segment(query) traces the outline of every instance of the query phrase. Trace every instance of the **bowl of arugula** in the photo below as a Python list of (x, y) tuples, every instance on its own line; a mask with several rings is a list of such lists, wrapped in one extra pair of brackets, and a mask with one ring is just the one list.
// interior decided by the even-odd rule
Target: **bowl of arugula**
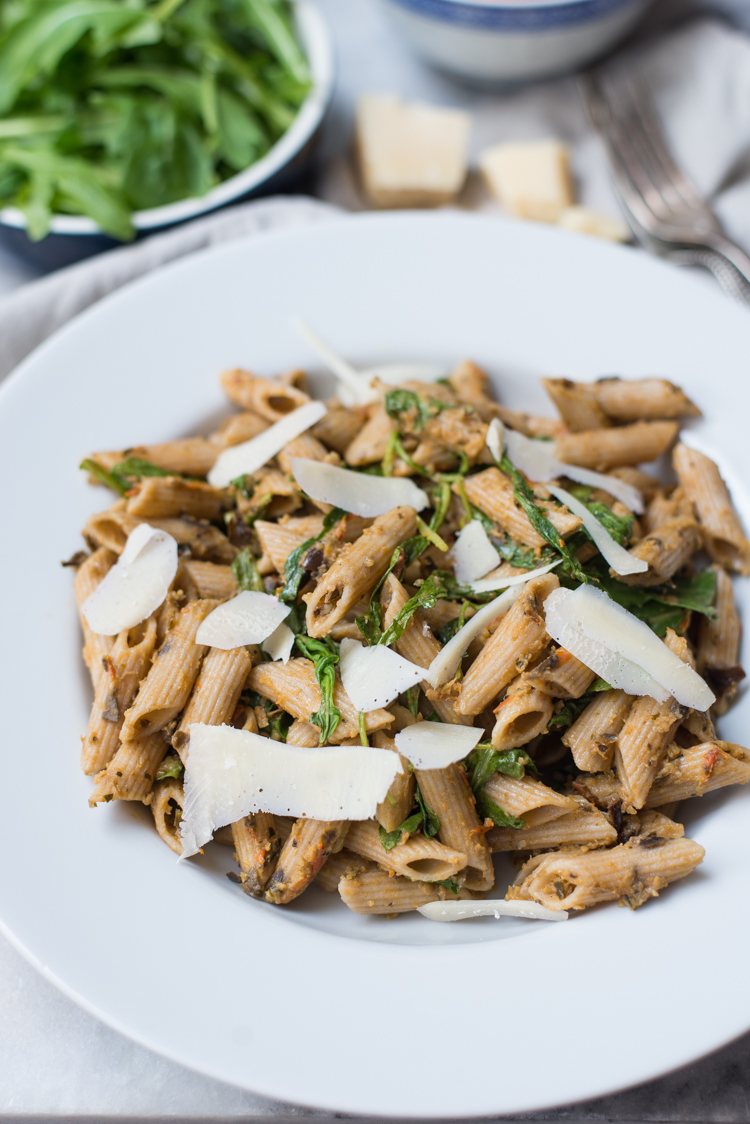
[(309, 0), (20, 0), (0, 7), (0, 242), (45, 268), (55, 268), (248, 198), (294, 187), (307, 166), (332, 92), (334, 66), (330, 35), (318, 8)]

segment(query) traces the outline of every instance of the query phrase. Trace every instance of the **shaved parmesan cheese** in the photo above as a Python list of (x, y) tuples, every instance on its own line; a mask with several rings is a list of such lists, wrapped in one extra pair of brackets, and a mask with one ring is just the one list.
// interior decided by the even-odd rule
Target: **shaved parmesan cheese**
[(291, 629), (282, 622), (271, 635), (262, 642), (263, 651), (270, 656), (272, 661), (281, 660), (284, 664), (288, 663), (295, 640), (295, 636)]
[(554, 497), (567, 506), (572, 513), (580, 517), (585, 528), (606, 561), (618, 575), (626, 575), (648, 571), (648, 563), (630, 554), (625, 548), (615, 541), (603, 525), (587, 507), (566, 490), (558, 486), (549, 484), (548, 489)]
[(290, 746), (247, 731), (224, 726), (190, 725), (190, 749), (184, 776), (185, 803), (181, 825), (184, 858), (194, 854), (211, 838), (214, 831), (249, 814), (263, 811), (277, 815), (312, 818), (323, 821), (364, 820), (373, 817), (395, 777), (403, 771), (398, 755), (387, 749), (357, 746), (310, 748)]
[(254, 591), (243, 591), (211, 612), (200, 625), (196, 634), (196, 642), (224, 650), (228, 650), (250, 644), (258, 644), (270, 637), (289, 614), (291, 606), (285, 605), (272, 595)]
[(314, 500), (329, 503), (350, 513), (366, 518), (377, 517), (398, 506), (410, 506), (419, 512), (430, 504), (428, 496), (411, 480), (405, 477), (384, 477), (374, 476), (303, 458), (291, 458), (292, 473), (303, 491)]
[(516, 917), (528, 919), (552, 921), (563, 921), (568, 919), (569, 913), (563, 910), (551, 910), (532, 901), (514, 900), (510, 901), (499, 900), (472, 901), (436, 901), (417, 907), (419, 912), (430, 920), (444, 922), (458, 921), (467, 918), (491, 916), (498, 920), (502, 917)]
[(421, 681), (424, 676), (424, 669), (407, 660), (391, 649), (382, 645), (367, 647), (355, 639), (345, 638), (341, 641), (339, 667), (344, 688), (352, 703), (358, 711), (367, 712), (386, 706), (400, 694)]
[(544, 604), (547, 632), (559, 643), (614, 687), (622, 688), (631, 694), (648, 695), (661, 702), (671, 695), (682, 705), (704, 712), (714, 703), (715, 696), (703, 679), (664, 644), (646, 624), (618, 605), (605, 592), (590, 585), (582, 585), (573, 591), (562, 589), (554, 590)]
[(409, 364), (393, 364), (369, 368), (360, 372), (361, 376), (371, 382), (374, 378), (389, 385), (397, 386), (409, 381), (416, 381), (428, 383), (433, 382), (445, 376), (446, 372), (443, 368), (429, 365)]
[(504, 447), (512, 463), (532, 482), (545, 483), (562, 476), (591, 487), (603, 489), (626, 505), (632, 511), (639, 514), (645, 510), (641, 493), (634, 487), (615, 477), (561, 462), (554, 455), (554, 444), (548, 441), (531, 439), (516, 431), (506, 429), (498, 419), (493, 419), (488, 428), (486, 444), (496, 461), (500, 461)]
[(322, 339), (300, 320), (294, 320), (294, 327), (312, 349), (336, 376), (341, 384), (349, 391), (349, 401), (343, 404), (352, 405), (358, 404), (365, 405), (378, 400), (379, 394), (370, 384), (369, 379), (359, 372), (349, 363), (330, 348)]
[(120, 558), (82, 605), (82, 612), (91, 630), (97, 634), (114, 635), (139, 623), (151, 615), (164, 601), (177, 569), (178, 561), (177, 543), (169, 534), (144, 523), (136, 527), (129, 536)]
[(469, 583), (474, 593), (486, 593), (524, 583), (534, 578), (544, 575), (560, 564), (563, 559), (559, 559), (541, 567), (512, 576), (507, 575), (487, 578)]
[(429, 667), (424, 673), (424, 678), (436, 689), (454, 676), (471, 641), (477, 636), (496, 618), (509, 610), (521, 592), (522, 585), (529, 579), (529, 575), (524, 575), (524, 582), (507, 590), (497, 598), (483, 607), (463, 626), (434, 659)]
[(421, 721), (411, 725), (395, 735), (395, 740), (398, 750), (416, 769), (442, 769), (467, 756), (480, 740), (484, 731), (479, 728), (453, 724)]
[(454, 566), (456, 580), (462, 585), (481, 578), (500, 564), (500, 555), (492, 545), (482, 524), (478, 519), (473, 519), (459, 532), (449, 557)]
[(263, 466), (289, 443), (319, 421), (328, 411), (322, 402), (314, 401), (301, 406), (252, 439), (241, 444), (232, 446), (222, 451), (206, 478), (213, 487), (225, 487), (233, 480), (240, 476), (253, 473)]

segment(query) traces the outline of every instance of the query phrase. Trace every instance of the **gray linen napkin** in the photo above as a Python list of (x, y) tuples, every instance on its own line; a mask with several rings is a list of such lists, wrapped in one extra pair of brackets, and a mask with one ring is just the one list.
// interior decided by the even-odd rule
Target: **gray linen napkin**
[(253, 201), (209, 216), (171, 231), (93, 258), (31, 282), (0, 302), (0, 380), (39, 344), (71, 318), (114, 290), (166, 263), (198, 250), (227, 241), (267, 231), (314, 221), (330, 220), (342, 213), (336, 207), (312, 198), (289, 196)]

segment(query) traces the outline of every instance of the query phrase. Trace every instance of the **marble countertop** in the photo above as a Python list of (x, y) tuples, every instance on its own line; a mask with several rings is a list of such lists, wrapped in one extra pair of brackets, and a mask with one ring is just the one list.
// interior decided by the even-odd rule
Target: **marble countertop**
[[(162, 1058), (103, 1025), (42, 978), (9, 943), (0, 937), (0, 1122), (152, 1120), (169, 1117), (193, 1121), (327, 1119), (329, 1114), (274, 1102), (198, 1074)], [(473, 95), (420, 66), (383, 22), (375, 0), (318, 0), (336, 35), (339, 64), (338, 87), (322, 145), (324, 174), (346, 150), (354, 95), (362, 89), (383, 89), (471, 106)], [(645, 1086), (572, 1107), (526, 1116), (522, 1119), (611, 1122), (710, 1122), (714, 1124), (750, 1124), (750, 1038), (750, 1034), (713, 1055)], [(658, 0), (640, 34), (646, 34), (707, 5), (750, 27), (750, 4), (745, 0), (716, 0), (710, 5), (685, 0)], [(0, 252), (0, 297), (37, 276), (36, 270), (8, 254)], [(641, 1008), (623, 1003), (618, 1015), (616, 999), (602, 1011), (603, 1024), (612, 1017), (630, 1020), (636, 1035), (639, 1019), (658, 1015), (658, 1002), (669, 1002), (667, 997)], [(555, 1048), (552, 1043), (537, 1047), (541, 1065), (545, 1048)], [(700, 1018), (700, 1003), (696, 1002), (695, 1018)]]

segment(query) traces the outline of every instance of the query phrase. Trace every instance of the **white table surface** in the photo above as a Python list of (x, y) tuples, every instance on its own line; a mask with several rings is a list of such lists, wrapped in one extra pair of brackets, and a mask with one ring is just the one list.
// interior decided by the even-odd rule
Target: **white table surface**
[[(281, 1104), (204, 1077), (164, 1059), (106, 1027), (49, 984), (7, 942), (0, 937), (0, 1123), (48, 1118), (60, 1120), (142, 1120), (169, 1117), (191, 1120), (328, 1118), (325, 1114)], [(477, 96), (423, 67), (391, 33), (374, 0), (318, 0), (336, 35), (339, 64), (338, 88), (322, 144), (323, 170), (320, 189), (327, 197), (344, 188), (331, 186), (330, 171), (346, 152), (354, 97), (359, 90), (389, 90), (438, 102), (472, 106)], [(649, 1085), (569, 1109), (535, 1115), (524, 1119), (559, 1120), (672, 1122), (705, 1121), (714, 1124), (750, 1124), (750, 1039), (749, 1035), (711, 1057)], [(645, 30), (671, 23), (698, 7), (710, 6), (730, 14), (750, 28), (750, 0), (716, 0), (710, 5), (684, 0), (657, 0)], [(0, 297), (38, 276), (36, 269), (0, 250)], [(617, 1017), (638, 1019), (649, 1014), (622, 1011)], [(36, 892), (30, 871), (29, 892)]]

